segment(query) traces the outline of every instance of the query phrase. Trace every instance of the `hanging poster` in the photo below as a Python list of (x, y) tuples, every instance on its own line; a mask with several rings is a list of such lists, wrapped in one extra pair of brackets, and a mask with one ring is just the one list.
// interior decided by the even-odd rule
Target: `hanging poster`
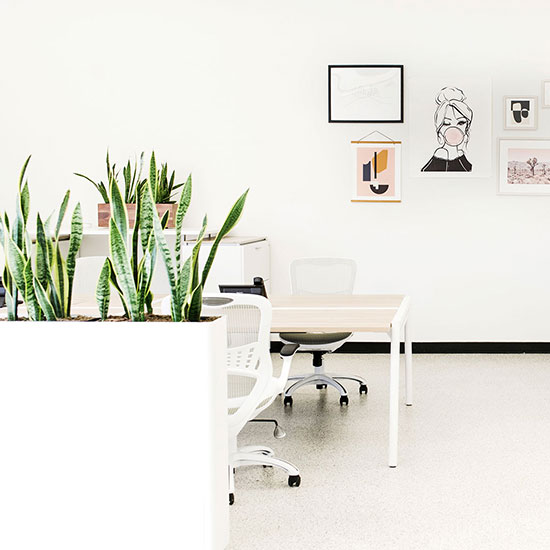
[(401, 142), (361, 141), (352, 141), (352, 167), (353, 179), (352, 202), (401, 202), (401, 160), (400, 156)]
[(454, 77), (450, 78), (421, 78), (411, 79), (410, 88), (410, 164), (411, 176), (444, 178), (471, 177), (489, 177), (491, 172), (491, 135), (492, 113), (490, 80), (485, 78)]

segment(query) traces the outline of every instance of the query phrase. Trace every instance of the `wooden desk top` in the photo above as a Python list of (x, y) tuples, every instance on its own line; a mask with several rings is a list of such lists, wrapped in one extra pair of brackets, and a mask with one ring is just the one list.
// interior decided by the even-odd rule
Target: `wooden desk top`
[(313, 295), (309, 296), (276, 296), (269, 298), (273, 306), (272, 332), (389, 332), (395, 316), (405, 297), (404, 295), (330, 295), (324, 296)]

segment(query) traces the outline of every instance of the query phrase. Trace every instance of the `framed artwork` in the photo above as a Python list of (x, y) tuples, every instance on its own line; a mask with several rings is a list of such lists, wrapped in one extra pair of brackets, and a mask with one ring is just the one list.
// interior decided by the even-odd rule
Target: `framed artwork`
[(403, 123), (403, 65), (328, 65), (328, 88), (329, 122), (334, 123)]
[(352, 202), (401, 202), (401, 142), (365, 141), (352, 141), (352, 169), (353, 179)]
[(542, 92), (542, 107), (545, 108), (550, 108), (550, 80), (545, 80), (547, 81), (543, 81)]
[(508, 96), (504, 98), (504, 129), (509, 130), (533, 130), (537, 129), (537, 119), (538, 115), (537, 102), (537, 97), (533, 96)]
[(533, 139), (511, 140), (500, 140), (499, 147), (499, 193), (515, 195), (550, 195), (550, 139)]
[(455, 77), (422, 78), (410, 79), (410, 168), (412, 177), (436, 177), (440, 179), (471, 177), (488, 177), (491, 173), (492, 152), (491, 147), (492, 118), (491, 87), (489, 78)]

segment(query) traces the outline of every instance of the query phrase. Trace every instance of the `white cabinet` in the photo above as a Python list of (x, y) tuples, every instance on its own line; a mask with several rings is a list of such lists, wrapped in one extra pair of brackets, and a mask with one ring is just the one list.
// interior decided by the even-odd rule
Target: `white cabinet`
[[(266, 285), (266, 290), (270, 290), (270, 255), (269, 244), (264, 237), (228, 237), (221, 242), (206, 283), (205, 292), (219, 292), (218, 284), (253, 284), (253, 277), (262, 277)], [(164, 264), (159, 256), (152, 285), (152, 293), (168, 293), (169, 289)], [(211, 250), (212, 242), (203, 242), (199, 258), (201, 272)], [(187, 258), (192, 252), (194, 242), (188, 242), (182, 252), (182, 258)], [(168, 243), (172, 245), (173, 238), (168, 237)]]

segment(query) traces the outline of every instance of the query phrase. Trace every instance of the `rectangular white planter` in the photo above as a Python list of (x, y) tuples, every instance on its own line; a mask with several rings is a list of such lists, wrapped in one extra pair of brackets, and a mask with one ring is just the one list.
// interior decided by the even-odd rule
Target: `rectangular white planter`
[(0, 549), (5, 550), (140, 550), (225, 549), (229, 532), (227, 470), (226, 319), (221, 318), (211, 323), (60, 323), (0, 322), (1, 361), (0, 366)]

